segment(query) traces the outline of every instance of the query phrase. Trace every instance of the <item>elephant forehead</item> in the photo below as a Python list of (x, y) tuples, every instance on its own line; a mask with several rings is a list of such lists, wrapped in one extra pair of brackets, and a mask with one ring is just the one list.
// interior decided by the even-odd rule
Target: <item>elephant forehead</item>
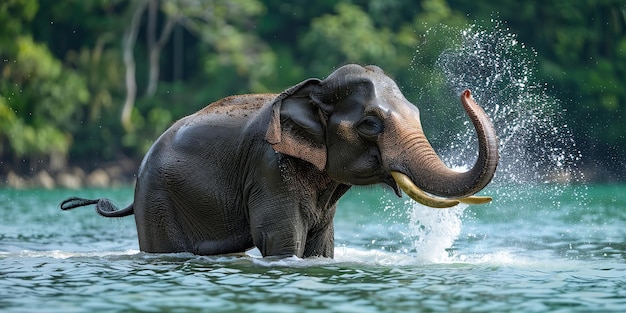
[(382, 98), (390, 100), (396, 99), (399, 100), (403, 100), (405, 99), (403, 95), (400, 90), (394, 82), (389, 80), (384, 80), (375, 84), (376, 88), (376, 96)]

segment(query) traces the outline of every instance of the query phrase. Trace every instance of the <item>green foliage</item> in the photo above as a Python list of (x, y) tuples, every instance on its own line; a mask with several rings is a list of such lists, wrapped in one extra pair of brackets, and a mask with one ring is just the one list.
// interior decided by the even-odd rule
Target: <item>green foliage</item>
[(387, 29), (377, 29), (368, 15), (358, 6), (346, 3), (338, 3), (336, 7), (337, 14), (332, 15), (328, 14), (312, 20), (310, 31), (303, 37), (302, 47), (310, 53), (312, 62), (319, 64), (325, 70), (320, 72), (328, 72), (327, 67), (329, 63), (339, 65), (347, 62), (362, 63), (376, 63), (376, 61), (387, 60), (395, 57), (396, 51), (392, 39), (392, 33)]
[[(272, 50), (251, 31), (250, 19), (266, 12), (262, 3), (256, 0), (218, 1), (203, 2), (179, 0), (161, 2), (161, 13), (163, 17), (185, 27), (186, 33), (195, 37), (191, 53), (193, 75), (185, 83), (161, 81), (156, 95), (138, 98), (131, 116), (133, 128), (122, 135), (121, 145), (131, 154), (141, 156), (147, 151), (153, 141), (176, 119), (189, 114), (215, 100), (233, 94), (255, 92), (269, 92), (268, 87), (264, 84), (266, 78), (274, 72), (276, 56)], [(138, 58), (138, 86), (143, 87), (146, 79), (143, 75), (147, 66), (144, 59)]]
[[(70, 137), (68, 133), (73, 123), (73, 111), (75, 107), (86, 103), (90, 96), (82, 78), (70, 70), (63, 70), (60, 62), (53, 57), (45, 45), (36, 43), (29, 36), (15, 37), (14, 47), (3, 54), (4, 58), (11, 61), (2, 68), (2, 79), (0, 83), (0, 93), (3, 97), (2, 106), (2, 112), (3, 126), (0, 130), (0, 141), (3, 141), (2, 147), (7, 147), (13, 156), (19, 158), (29, 157), (32, 161), (36, 160), (63, 157), (67, 154), (70, 143)], [(8, 151), (2, 149), (0, 155), (5, 155)]]
[[(415, 102), (434, 101), (437, 92), (443, 92), (444, 80), (431, 70), (440, 53), (453, 42), (435, 40), (430, 36), (448, 36), (474, 22), (490, 28), (495, 20), (502, 20), (518, 38), (536, 51), (539, 70), (536, 78), (549, 83), (551, 93), (562, 100), (580, 149), (594, 151), (592, 147), (605, 146), (617, 151), (626, 150), (626, 127), (623, 118), (626, 102), (626, 7), (621, 0), (544, 0), (540, 1), (492, 0), (478, 2), (471, 0), (322, 0), (318, 1), (244, 0), (195, 1), (189, 0), (120, 0), (98, 1), (66, 0), (59, 1), (4, 0), (0, 4), (0, 143), (0, 172), (20, 164), (62, 165), (66, 160), (100, 162), (127, 156), (138, 161), (158, 135), (176, 120), (228, 95), (245, 93), (279, 92), (309, 77), (323, 77), (344, 63), (377, 64), (396, 79), (408, 99)], [(127, 88), (126, 65), (123, 58), (124, 41), (136, 9), (157, 5), (156, 15), (149, 19), (149, 10), (141, 12), (137, 40), (132, 50), (136, 65), (135, 78), (137, 94), (131, 116), (132, 130), (121, 128), (121, 115)], [(150, 62), (150, 32), (163, 37), (158, 66), (160, 72), (156, 86), (148, 81), (154, 64)], [(425, 127), (436, 127), (452, 113), (438, 109), (429, 112)], [(146, 92), (149, 85), (156, 88), (154, 93)], [(593, 155), (607, 160), (613, 156)]]
[(27, 27), (24, 22), (32, 20), (38, 9), (38, 0), (5, 0), (0, 3), (0, 28), (0, 47), (9, 45), (12, 38), (23, 33)]
[(240, 78), (248, 80), (247, 89), (254, 92), (262, 92), (267, 91), (263, 84), (262, 79), (268, 76), (272, 73), (275, 63), (275, 55), (266, 44), (259, 40), (250, 25), (247, 25), (251, 18), (266, 13), (266, 10), (262, 3), (256, 0), (227, 0), (202, 2), (178, 0), (180, 1), (164, 1), (162, 10), (165, 14), (181, 21), (183, 25), (202, 40), (199, 46), (208, 50), (203, 60), (203, 68), (206, 73), (218, 73), (222, 70), (234, 70)]
[(90, 95), (87, 105), (82, 107), (74, 107), (74, 119), (83, 122), (71, 129), (74, 143), (70, 152), (74, 155), (89, 155), (107, 159), (113, 157), (120, 148), (120, 143), (115, 139), (123, 136), (119, 123), (119, 102), (123, 94), (124, 69), (119, 56), (119, 52), (112, 43), (113, 38), (106, 34), (99, 36), (94, 47), (82, 47), (80, 51), (69, 50), (67, 54), (67, 65), (73, 68), (83, 78)]

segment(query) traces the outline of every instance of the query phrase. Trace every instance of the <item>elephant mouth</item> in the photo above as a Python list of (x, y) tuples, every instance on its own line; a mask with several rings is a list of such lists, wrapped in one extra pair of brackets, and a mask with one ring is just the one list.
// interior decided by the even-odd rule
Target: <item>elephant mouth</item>
[(396, 185), (395, 192), (400, 196), (398, 187), (414, 200), (419, 203), (432, 208), (448, 208), (456, 206), (460, 203), (471, 204), (484, 204), (490, 202), (493, 198), (486, 196), (472, 196), (456, 199), (448, 199), (435, 197), (428, 194), (415, 185), (411, 179), (406, 175), (400, 172), (395, 171), (391, 171), (391, 175)]

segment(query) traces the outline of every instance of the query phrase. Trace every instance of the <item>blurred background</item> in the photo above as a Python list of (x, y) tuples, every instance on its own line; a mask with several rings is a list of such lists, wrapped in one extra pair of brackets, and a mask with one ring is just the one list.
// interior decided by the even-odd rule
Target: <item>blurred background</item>
[[(12, 187), (104, 187), (131, 183), (141, 159), (154, 140), (174, 121), (228, 95), (248, 93), (277, 93), (309, 77), (322, 78), (344, 63), (377, 64), (396, 80), (409, 100), (421, 99), (422, 87), (438, 83), (431, 69), (444, 47), (427, 43), (430, 30), (444, 25), (448, 31), (463, 30), (473, 25), (490, 29), (497, 23), (518, 38), (535, 63), (534, 80), (545, 85), (547, 95), (554, 98), (582, 156), (577, 165), (587, 182), (622, 182), (626, 177), (626, 10), (624, 0), (485, 0), (429, 0), (413, 1), (391, 0), (318, 0), (219, 0), (207, 1), (185, 0), (5, 0), (0, 3), (0, 185)], [(437, 127), (445, 124), (445, 115), (434, 112), (425, 125), (427, 134), (438, 134)], [(435, 147), (445, 146), (445, 136), (430, 136)]]

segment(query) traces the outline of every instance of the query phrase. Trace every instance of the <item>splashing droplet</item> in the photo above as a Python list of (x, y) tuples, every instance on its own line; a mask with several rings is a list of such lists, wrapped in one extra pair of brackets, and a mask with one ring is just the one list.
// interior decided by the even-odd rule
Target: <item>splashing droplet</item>
[[(507, 205), (507, 198), (516, 200), (526, 197), (529, 192), (527, 186), (535, 184), (553, 184), (544, 189), (547, 195), (558, 196), (560, 188), (552, 183), (568, 183), (583, 180), (582, 173), (576, 168), (582, 154), (576, 147), (570, 128), (564, 123), (559, 101), (548, 95), (547, 84), (538, 82), (535, 76), (536, 52), (519, 42), (516, 35), (512, 33), (499, 22), (494, 22), (494, 29), (489, 31), (473, 26), (459, 31), (443, 26), (430, 29), (422, 44), (442, 47), (443, 51), (435, 61), (432, 70), (433, 80), (421, 88), (419, 103), (426, 131), (429, 123), (428, 116), (438, 117), (431, 127), (437, 130), (428, 138), (433, 138), (433, 144), (449, 167), (470, 168), (476, 160), (478, 143), (475, 133), (459, 106), (453, 108), (463, 90), (470, 89), (477, 103), (482, 106), (492, 120), (500, 141), (500, 160), (496, 176), (485, 192), (494, 195), (494, 202), (488, 210)], [(413, 247), (419, 255), (422, 250), (437, 249), (427, 253), (441, 260), (459, 235), (465, 207), (450, 211), (433, 211), (412, 203), (409, 208), (410, 226), (413, 238)], [(418, 56), (414, 56), (414, 62), (425, 62)], [(442, 118), (448, 122), (445, 127), (440, 127)], [(585, 197), (584, 193), (578, 193), (577, 197)], [(416, 65), (412, 64), (410, 69), (417, 69)], [(532, 206), (532, 199), (527, 203)]]

